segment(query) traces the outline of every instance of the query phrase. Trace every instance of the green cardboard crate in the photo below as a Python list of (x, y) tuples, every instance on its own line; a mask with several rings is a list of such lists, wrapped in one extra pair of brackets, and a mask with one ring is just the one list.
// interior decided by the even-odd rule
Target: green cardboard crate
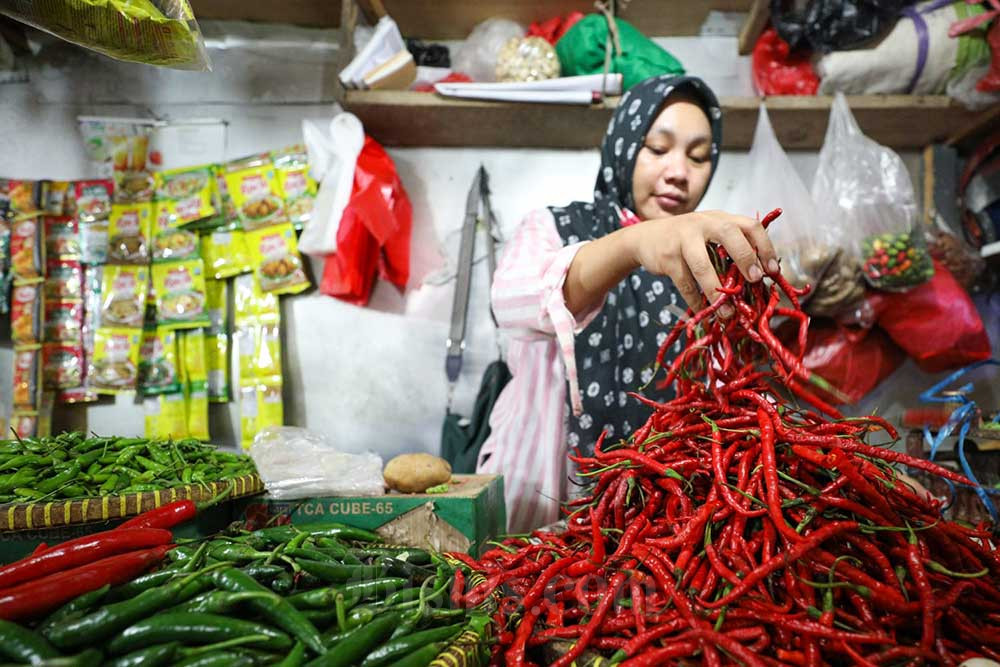
[(330, 497), (289, 500), (277, 500), (265, 496), (242, 500), (242, 518), (254, 529), (268, 524), (289, 523), (306, 526), (311, 523), (337, 522), (378, 532), (387, 542), (441, 551), (458, 551), (478, 554), (487, 541), (506, 532), (506, 519), (502, 475), (454, 475), (448, 492), (437, 494), (406, 494), (392, 493), (376, 497)]

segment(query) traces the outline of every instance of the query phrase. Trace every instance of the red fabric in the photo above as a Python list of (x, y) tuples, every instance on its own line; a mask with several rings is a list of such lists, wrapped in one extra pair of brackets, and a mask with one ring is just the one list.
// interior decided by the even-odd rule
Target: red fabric
[(368, 302), (377, 275), (391, 282), (401, 290), (405, 289), (409, 276), (410, 241), (412, 221), (412, 207), (392, 161), (383, 148), (368, 135), (357, 161), (351, 198), (344, 212), (337, 234), (337, 252), (327, 255), (320, 287), (321, 292), (361, 306)]
[[(885, 333), (878, 329), (862, 329), (846, 327), (825, 319), (814, 319), (810, 326), (807, 341), (807, 351), (803, 361), (806, 368), (821, 377), (839, 390), (855, 403), (865, 396), (902, 364), (906, 355)], [(786, 344), (794, 344), (797, 331), (797, 323), (787, 322), (778, 330)], [(834, 398), (815, 387), (810, 387), (820, 395), (835, 402)]]
[(527, 36), (536, 36), (541, 37), (553, 45), (577, 22), (585, 16), (580, 11), (575, 11), (568, 14), (564, 17), (557, 16), (541, 22), (532, 22), (527, 32)]
[(880, 303), (875, 307), (878, 314), (877, 324), (926, 372), (938, 372), (959, 368), (991, 356), (991, 346), (984, 324), (970, 297), (944, 265), (934, 261), (935, 275), (928, 282), (901, 293), (881, 292), (876, 297)]
[[(435, 83), (465, 83), (472, 82), (472, 78), (462, 72), (452, 72)], [(432, 83), (424, 83), (413, 86), (412, 90), (416, 92), (434, 92), (434, 84)]]
[(976, 89), (982, 92), (1000, 92), (1000, 17), (993, 19), (993, 23), (987, 34), (987, 41), (991, 49), (991, 64), (987, 73), (977, 82)]
[(752, 74), (754, 86), (761, 95), (815, 95), (818, 89), (819, 79), (814, 70), (807, 54), (791, 52), (788, 44), (779, 36), (774, 28), (769, 28), (761, 34), (752, 52)]

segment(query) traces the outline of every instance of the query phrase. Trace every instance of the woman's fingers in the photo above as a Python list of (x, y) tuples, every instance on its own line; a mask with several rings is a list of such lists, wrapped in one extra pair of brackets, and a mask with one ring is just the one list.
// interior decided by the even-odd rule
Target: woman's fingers
[(780, 269), (775, 249), (766, 231), (759, 221), (745, 217), (739, 217), (738, 224), (755, 249), (760, 262), (760, 266), (769, 274), (777, 273)]
[(667, 272), (687, 306), (694, 310), (698, 310), (701, 307), (703, 299), (697, 283), (688, 266), (684, 261), (676, 261)]
[(695, 236), (685, 240), (681, 246), (683, 259), (688, 269), (706, 297), (711, 303), (721, 295), (717, 290), (721, 285), (719, 278), (709, 256), (708, 251), (703, 238)]
[(762, 279), (764, 274), (761, 266), (758, 262), (757, 254), (745, 235), (743, 230), (740, 226), (728, 223), (721, 223), (712, 233), (710, 239), (722, 245), (745, 278), (753, 283)]

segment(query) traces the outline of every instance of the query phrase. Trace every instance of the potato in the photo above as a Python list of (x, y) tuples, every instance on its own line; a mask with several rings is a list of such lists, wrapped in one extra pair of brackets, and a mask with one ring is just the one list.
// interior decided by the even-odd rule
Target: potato
[(386, 485), (391, 489), (406, 493), (423, 493), (426, 489), (451, 481), (451, 465), (443, 459), (426, 453), (401, 454), (389, 461), (384, 470), (384, 477)]

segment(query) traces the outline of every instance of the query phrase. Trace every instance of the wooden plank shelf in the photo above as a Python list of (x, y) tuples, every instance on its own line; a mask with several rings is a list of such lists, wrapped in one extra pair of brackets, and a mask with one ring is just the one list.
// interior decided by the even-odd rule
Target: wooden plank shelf
[[(473, 27), (487, 18), (497, 17), (515, 20), (524, 25), (577, 11), (588, 13), (595, 11), (592, 0), (432, 0), (382, 0), (383, 9), (397, 22), (403, 35), (425, 39), (464, 40)], [(339, 27), (341, 18), (341, 0), (284, 0), (280, 2), (267, 2), (259, 0), (192, 0), (193, 11), (199, 19), (221, 19), (287, 23), (317, 27)], [(632, 0), (617, 13), (648, 35), (662, 36), (679, 35), (697, 35), (710, 11), (748, 12), (754, 0)], [(360, 3), (366, 14), (372, 14), (371, 1)]]
[[(617, 102), (617, 97), (589, 107), (562, 105), (497, 103), (444, 98), (434, 94), (403, 91), (347, 91), (343, 106), (361, 119), (368, 133), (385, 145), (396, 146), (591, 148), (597, 147)], [(942, 96), (865, 95), (848, 97), (850, 107), (863, 131), (874, 140), (898, 149), (916, 149), (953, 135), (958, 127), (975, 122), (979, 115)], [(781, 145), (788, 150), (817, 148), (822, 145), (833, 97), (779, 96), (764, 99)], [(752, 141), (761, 97), (723, 97), (724, 148), (746, 149)]]

